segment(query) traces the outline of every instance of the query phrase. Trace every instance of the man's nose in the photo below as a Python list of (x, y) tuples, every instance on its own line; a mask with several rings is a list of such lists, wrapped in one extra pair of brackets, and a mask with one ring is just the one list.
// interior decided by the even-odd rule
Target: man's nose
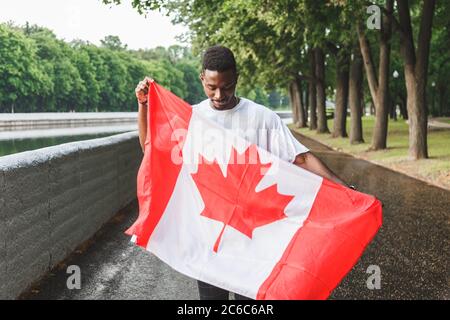
[(218, 88), (218, 89), (215, 90), (214, 94), (214, 98), (215, 100), (219, 100), (219, 101), (223, 99), (224, 95), (222, 90)]

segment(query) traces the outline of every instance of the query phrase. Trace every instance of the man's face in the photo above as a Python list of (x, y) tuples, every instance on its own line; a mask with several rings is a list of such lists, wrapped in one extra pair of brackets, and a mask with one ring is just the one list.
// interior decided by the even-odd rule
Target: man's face
[(235, 91), (237, 83), (238, 76), (234, 70), (229, 70), (221, 72), (217, 71), (212, 71), (207, 69), (199, 75), (201, 79), (206, 96), (211, 100), (214, 107), (219, 110), (223, 110), (230, 109), (234, 107), (236, 102), (235, 99)]

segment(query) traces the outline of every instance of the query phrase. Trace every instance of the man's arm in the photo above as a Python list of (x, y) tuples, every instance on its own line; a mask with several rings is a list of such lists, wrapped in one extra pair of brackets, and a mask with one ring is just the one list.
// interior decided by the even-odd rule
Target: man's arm
[(139, 135), (139, 139), (142, 151), (144, 154), (145, 148), (145, 142), (147, 134), (147, 106), (142, 104), (138, 103), (138, 121)]
[(297, 156), (294, 162), (294, 164), (300, 167), (316, 174), (323, 177), (342, 185), (349, 186), (345, 182), (335, 175), (320, 159), (315, 156), (310, 152), (306, 152), (298, 155)]
[(147, 134), (147, 118), (148, 100), (149, 84), (155, 80), (149, 77), (145, 77), (137, 86), (135, 90), (136, 97), (138, 102), (138, 117), (139, 139), (142, 151), (145, 152), (145, 142)]

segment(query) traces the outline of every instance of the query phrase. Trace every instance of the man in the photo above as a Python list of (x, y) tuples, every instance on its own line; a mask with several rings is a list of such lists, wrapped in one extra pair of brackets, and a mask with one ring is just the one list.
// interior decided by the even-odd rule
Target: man
[[(230, 49), (222, 46), (213, 46), (204, 53), (200, 77), (207, 99), (192, 107), (223, 127), (234, 131), (247, 140), (283, 159), (309, 171), (340, 184), (347, 185), (336, 176), (324, 163), (311, 153), (308, 149), (295, 139), (290, 131), (277, 114), (269, 109), (250, 100), (235, 95), (236, 88), (239, 77), (234, 56)], [(150, 78), (146, 78), (138, 84), (136, 91), (139, 107), (139, 135), (141, 146), (144, 151), (147, 128), (147, 97)], [(220, 288), (198, 281), (200, 300), (227, 300), (229, 292)], [(248, 299), (239, 295), (235, 295), (236, 299)]]

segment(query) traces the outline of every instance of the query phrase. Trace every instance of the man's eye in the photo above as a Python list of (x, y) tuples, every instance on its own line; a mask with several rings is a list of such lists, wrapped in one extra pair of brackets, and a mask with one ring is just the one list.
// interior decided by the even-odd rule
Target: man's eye
[(227, 90), (232, 88), (235, 84), (236, 83), (231, 83), (233, 84), (228, 85), (225, 87), (223, 88)]

